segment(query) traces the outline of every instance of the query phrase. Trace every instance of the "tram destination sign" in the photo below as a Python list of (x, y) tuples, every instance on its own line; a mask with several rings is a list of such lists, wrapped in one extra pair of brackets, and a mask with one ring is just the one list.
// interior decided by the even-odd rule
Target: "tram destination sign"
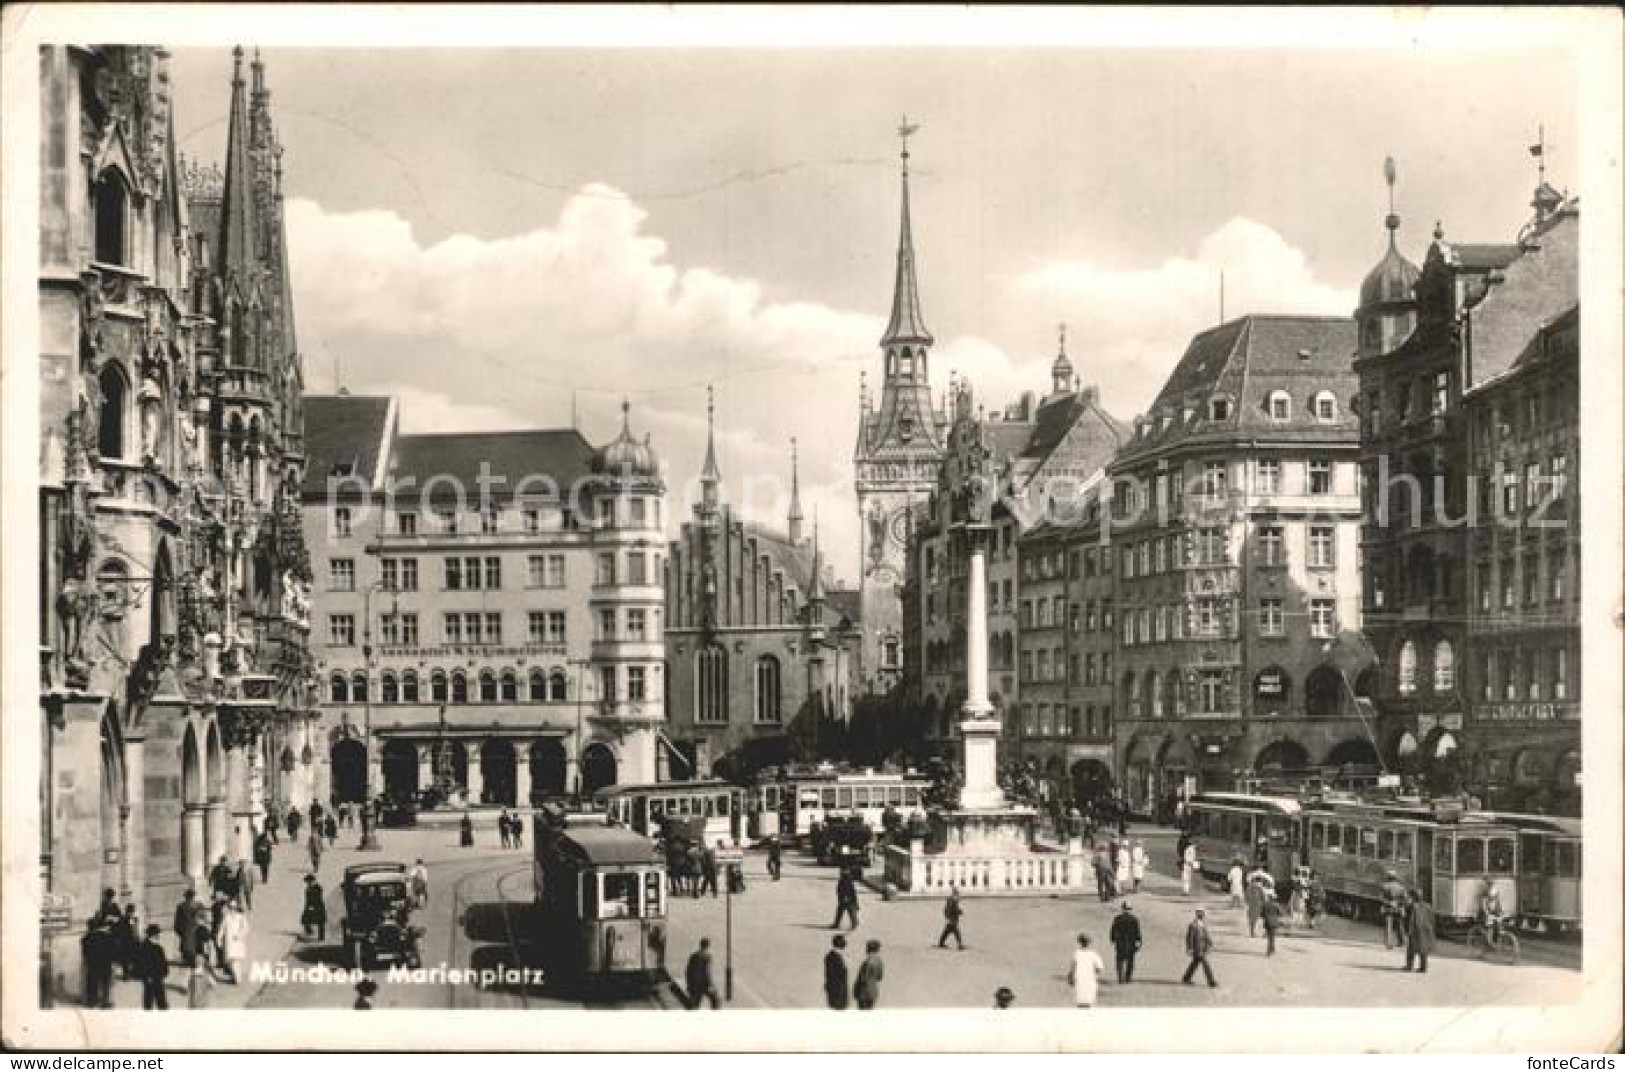
[(1579, 716), (1579, 704), (1571, 702), (1510, 702), (1478, 706), (1474, 711), (1474, 721), (1494, 722), (1551, 721), (1577, 720)]

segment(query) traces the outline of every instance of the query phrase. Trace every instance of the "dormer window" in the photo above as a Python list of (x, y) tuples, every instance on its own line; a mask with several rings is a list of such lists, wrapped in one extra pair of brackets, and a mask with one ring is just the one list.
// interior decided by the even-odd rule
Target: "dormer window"
[(1324, 421), (1336, 420), (1337, 409), (1335, 396), (1329, 391), (1321, 391), (1314, 395), (1312, 401), (1312, 410), (1317, 420)]
[(1209, 419), (1216, 422), (1228, 421), (1230, 414), (1230, 399), (1222, 397), (1217, 397), (1209, 400)]
[(900, 424), (900, 433), (901, 439), (905, 442), (911, 441), (915, 433), (915, 421), (911, 418), (903, 418)]
[(1291, 403), (1290, 398), (1285, 391), (1277, 390), (1269, 394), (1266, 401), (1266, 409), (1269, 416), (1272, 420), (1282, 421), (1290, 419), (1291, 413)]

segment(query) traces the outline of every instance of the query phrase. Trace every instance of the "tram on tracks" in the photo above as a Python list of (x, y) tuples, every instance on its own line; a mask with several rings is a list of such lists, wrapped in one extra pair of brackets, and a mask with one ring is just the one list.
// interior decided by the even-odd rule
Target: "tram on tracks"
[(759, 838), (775, 834), (782, 839), (799, 844), (809, 839), (814, 825), (823, 826), (832, 818), (858, 819), (875, 831), (881, 829), (888, 808), (902, 818), (925, 810), (925, 795), (931, 783), (929, 777), (911, 772), (816, 770), (788, 770), (753, 787), (756, 803), (751, 810), (753, 821), (751, 836)]
[(661, 834), (663, 820), (703, 820), (706, 843), (738, 841), (742, 833), (745, 789), (732, 783), (716, 779), (615, 785), (600, 789), (594, 795), (594, 803), (605, 811), (613, 821), (649, 838)]
[(1567, 932), (1580, 930), (1583, 894), (1581, 820), (1577, 818), (1498, 812), (1485, 814), (1514, 828), (1517, 834), (1519, 858), (1517, 916), (1525, 926), (1544, 926), (1548, 931)]
[[(1572, 886), (1554, 885), (1550, 902), (1574, 913), (1573, 925), (1578, 926), (1578, 824), (1548, 819), (1548, 828), (1527, 817), (1528, 825), (1521, 831), (1515, 817), (1465, 809), (1458, 801), (1306, 799), (1236, 793), (1196, 794), (1188, 803), (1190, 829), (1204, 876), (1219, 879), (1233, 857), (1262, 866), (1278, 878), (1291, 874), (1296, 865), (1307, 865), (1320, 875), (1329, 910), (1356, 917), (1379, 913), (1383, 884), (1390, 872), (1409, 889), (1425, 890), (1442, 925), (1465, 925), (1474, 920), (1487, 887), (1495, 888), (1509, 918), (1532, 916), (1523, 897), (1533, 890), (1545, 891), (1546, 845), (1551, 844), (1552, 873), (1572, 872)], [(1533, 855), (1538, 840), (1541, 854)]]
[(570, 814), (551, 804), (539, 811), (532, 851), (537, 910), (537, 946), (548, 977), (579, 986), (625, 983), (652, 985), (664, 975), (667, 940), (666, 869), (651, 840), (624, 826), (612, 825), (604, 813)]
[(1232, 860), (1239, 858), (1248, 869), (1261, 864), (1272, 876), (1290, 875), (1301, 854), (1301, 803), (1286, 796), (1267, 796), (1239, 793), (1214, 792), (1196, 794), (1187, 801), (1188, 831), (1196, 846), (1199, 870), (1206, 879), (1223, 882)]

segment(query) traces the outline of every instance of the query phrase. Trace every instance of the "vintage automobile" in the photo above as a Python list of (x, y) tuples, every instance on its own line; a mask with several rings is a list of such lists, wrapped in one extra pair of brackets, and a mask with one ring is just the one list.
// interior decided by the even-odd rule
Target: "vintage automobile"
[(853, 817), (832, 816), (813, 832), (813, 849), (820, 864), (833, 864), (843, 867), (867, 867), (872, 863), (873, 830), (861, 817)]
[(342, 884), (345, 914), (342, 924), (342, 935), (349, 967), (368, 970), (381, 963), (403, 963), (410, 968), (419, 968), (422, 930), (411, 923), (412, 901), (406, 865), (393, 862), (379, 862), (346, 867)]

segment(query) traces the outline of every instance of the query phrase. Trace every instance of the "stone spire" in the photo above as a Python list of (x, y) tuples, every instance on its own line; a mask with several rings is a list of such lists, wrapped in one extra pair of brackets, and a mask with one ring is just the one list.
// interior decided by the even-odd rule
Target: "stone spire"
[(1063, 322), (1059, 327), (1058, 354), (1052, 366), (1053, 391), (1057, 395), (1068, 393), (1075, 390), (1074, 369), (1067, 356), (1066, 349), (1066, 340), (1067, 326)]
[(887, 347), (897, 343), (931, 344), (934, 340), (924, 324), (919, 302), (911, 228), (908, 171), (909, 153), (906, 140), (919, 129), (918, 124), (909, 124), (905, 116), (898, 130), (902, 142), (901, 157), (901, 221), (892, 311), (880, 345)]
[(717, 462), (714, 438), (714, 389), (708, 385), (707, 390), (707, 450), (701, 477), (701, 502), (699, 507), (702, 517), (709, 519), (715, 518), (720, 506), (721, 473)]
[(799, 482), (797, 440), (792, 436), (791, 445), (792, 478), (789, 508), (787, 518), (788, 537), (792, 544), (800, 544), (802, 539), (802, 524), (804, 519), (799, 492)]
[(234, 60), (226, 158), (222, 190), (221, 231), (216, 261), (222, 276), (229, 280), (234, 276), (245, 282), (257, 263), (256, 237), (258, 233), (253, 167), (250, 152), (252, 135), (242, 70), (243, 49), (239, 46), (232, 51)]

